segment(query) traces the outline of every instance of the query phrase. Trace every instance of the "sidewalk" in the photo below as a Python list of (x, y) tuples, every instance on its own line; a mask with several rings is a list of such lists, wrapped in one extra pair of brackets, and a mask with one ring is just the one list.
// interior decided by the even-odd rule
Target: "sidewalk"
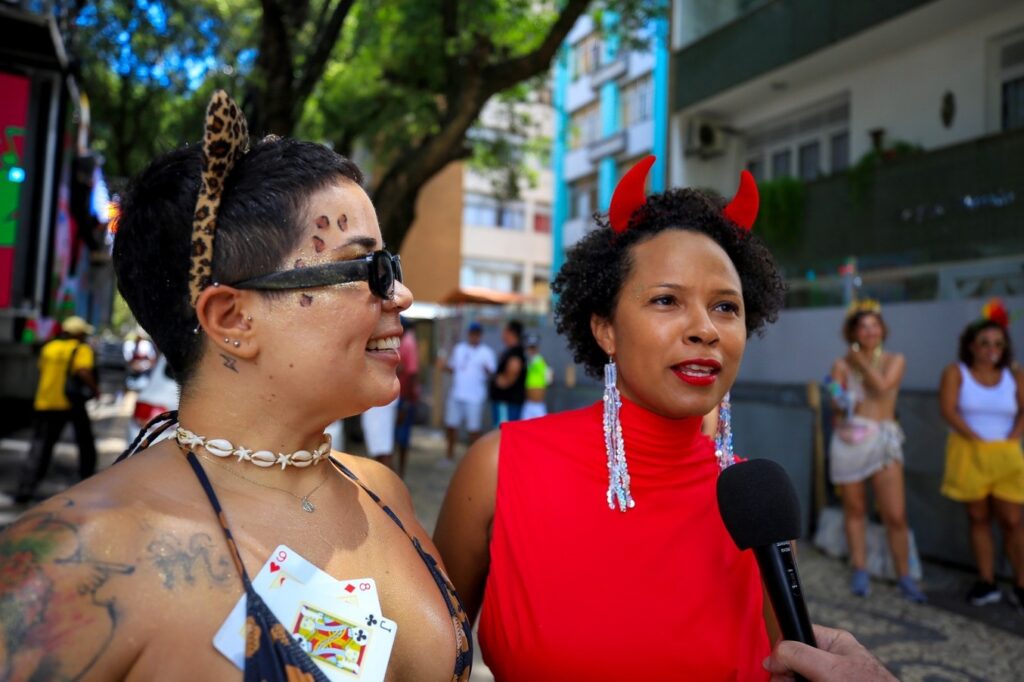
[[(799, 568), (813, 621), (850, 630), (904, 682), (958, 680), (1016, 681), (1024, 677), (1024, 617), (1006, 602), (976, 609), (962, 600), (973, 577), (965, 572), (926, 563), (923, 585), (932, 600), (928, 605), (916, 605), (901, 599), (895, 586), (873, 582), (871, 596), (864, 600), (850, 596), (847, 590), (848, 571), (840, 561), (827, 558), (805, 542), (800, 549)], [(439, 465), (445, 454), (443, 432), (417, 427), (414, 431), (406, 478), (419, 520), (429, 532), (433, 530), (443, 497), (453, 470)], [(133, 405), (130, 398), (117, 403), (101, 405), (93, 413), (101, 468), (108, 466), (125, 447), (125, 430)], [(18, 463), (29, 445), (27, 428), (0, 440), (0, 524), (9, 523), (19, 512), (4, 493), (13, 489)], [(58, 444), (50, 474), (39, 491), (41, 495), (53, 495), (74, 480), (76, 451), (71, 441)], [(472, 680), (481, 682), (493, 680), (477, 653)], [(359, 454), (361, 446), (353, 443), (348, 451)]]

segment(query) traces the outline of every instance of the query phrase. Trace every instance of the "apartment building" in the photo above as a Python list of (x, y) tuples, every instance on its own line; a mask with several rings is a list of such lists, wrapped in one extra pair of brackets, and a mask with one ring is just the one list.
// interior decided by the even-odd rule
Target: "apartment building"
[(507, 168), (486, 168), (468, 161), (452, 164), (430, 181), (421, 193), (417, 206), (417, 220), (406, 238), (401, 251), (406, 278), (418, 301), (433, 303), (476, 302), (517, 302), (544, 309), (547, 305), (551, 275), (552, 177), (547, 149), (552, 132), (552, 112), (548, 90), (540, 90), (527, 103), (512, 103), (495, 99), (488, 103), (471, 135), (472, 142), (502, 141), (511, 165)]
[(615, 32), (614, 17), (606, 14), (607, 24), (602, 32), (589, 15), (581, 17), (570, 32), (558, 56), (554, 69), (554, 102), (555, 112), (553, 152), (554, 192), (553, 270), (557, 271), (564, 259), (564, 251), (594, 226), (592, 215), (607, 208), (618, 179), (640, 158), (652, 153), (660, 158), (650, 174), (649, 188), (654, 191), (664, 189), (668, 102), (668, 24), (665, 20), (653, 22), (642, 37), (647, 49), (623, 49)]
[(709, 187), (731, 195), (740, 169), (747, 168), (758, 178), (767, 212), (756, 228), (766, 232), (791, 284), (790, 306), (839, 304), (856, 258), (858, 283), (871, 295), (891, 300), (918, 300), (1012, 294), (1024, 290), (1024, 71), (1024, 4), (1010, 0), (903, 0), (881, 3), (834, 0), (673, 0), (669, 177), (672, 185)]

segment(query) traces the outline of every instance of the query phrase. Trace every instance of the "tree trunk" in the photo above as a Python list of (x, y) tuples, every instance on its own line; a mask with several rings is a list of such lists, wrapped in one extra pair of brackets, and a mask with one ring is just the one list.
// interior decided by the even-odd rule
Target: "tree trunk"
[(257, 68), (259, 79), (254, 88), (250, 127), (250, 132), (256, 139), (270, 133), (285, 136), (291, 135), (296, 125), (294, 95), (294, 57), (284, 9), (275, 0), (263, 0), (261, 27)]
[[(254, 112), (249, 124), (256, 137), (269, 133), (285, 136), (293, 134), (300, 118), (305, 103), (322, 77), (331, 53), (355, 0), (341, 0), (331, 8), (331, 0), (324, 0), (318, 15), (315, 38), (307, 50), (293, 43), (294, 36), (300, 31), (310, 8), (308, 2), (280, 2), (276, 0), (261, 0), (262, 13), (259, 52), (257, 63), (259, 79), (253, 87), (251, 107)], [(301, 73), (296, 70), (296, 63), (302, 63)], [(304, 55), (304, 59), (295, 59), (300, 54)]]
[(420, 190), (435, 175), (451, 162), (468, 157), (472, 151), (466, 143), (466, 133), (475, 121), (490, 94), (484, 90), (478, 77), (468, 76), (463, 82), (461, 90), (462, 96), (450, 109), (444, 124), (439, 132), (427, 138), (419, 145), (399, 157), (384, 174), (373, 192), (372, 198), (376, 208), (384, 242), (397, 253), (416, 216), (415, 205)]
[[(491, 45), (485, 36), (480, 36), (474, 49), (460, 62), (453, 60), (447, 72), (458, 79), (457, 87), (448, 83), (449, 98), (440, 131), (398, 158), (383, 174), (372, 195), (377, 210), (383, 238), (393, 252), (397, 252), (416, 217), (415, 202), (422, 187), (449, 163), (469, 156), (471, 152), (466, 143), (466, 135), (490, 97), (548, 69), (559, 46), (591, 0), (567, 0), (559, 16), (540, 45), (531, 53), (502, 62), (490, 63)], [(454, 30), (455, 15), (445, 15), (445, 32)]]

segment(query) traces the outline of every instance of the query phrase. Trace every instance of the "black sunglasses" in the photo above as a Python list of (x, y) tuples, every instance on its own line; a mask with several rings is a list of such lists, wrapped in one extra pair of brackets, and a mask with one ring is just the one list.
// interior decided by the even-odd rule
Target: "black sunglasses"
[(393, 296), (395, 281), (402, 282), (403, 278), (400, 257), (385, 250), (379, 250), (363, 257), (274, 272), (241, 281), (230, 285), (240, 289), (267, 290), (285, 290), (317, 287), (350, 282), (367, 281), (371, 292), (382, 299), (389, 299)]

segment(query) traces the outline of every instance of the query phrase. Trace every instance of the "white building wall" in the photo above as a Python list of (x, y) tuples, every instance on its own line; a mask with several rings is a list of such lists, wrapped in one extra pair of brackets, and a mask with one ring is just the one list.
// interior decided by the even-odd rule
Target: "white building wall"
[(594, 29), (594, 23), (590, 13), (583, 13), (577, 20), (573, 27), (568, 34), (565, 41), (571, 45), (576, 43), (583, 38), (590, 34)]
[[(571, 183), (597, 174), (597, 164), (591, 161), (588, 144), (575, 149), (567, 149), (563, 161), (562, 176), (565, 182)], [(566, 109), (570, 117), (579, 110), (600, 100), (600, 87), (594, 88), (590, 74), (584, 74), (569, 83), (566, 95)], [(651, 152), (654, 137), (652, 119), (626, 127), (626, 149), (616, 154), (619, 158), (628, 159)], [(625, 55), (626, 65), (625, 73), (616, 79), (620, 87), (653, 72), (655, 65), (655, 58), (653, 53), (631, 51)], [(592, 19), (587, 15), (579, 19), (567, 38), (570, 47), (590, 34), (594, 28)], [(566, 244), (577, 241), (567, 239)], [(572, 225), (562, 228), (572, 230)]]
[[(845, 316), (845, 307), (783, 310), (777, 322), (769, 326), (763, 337), (752, 337), (748, 343), (738, 381), (786, 384), (823, 381), (835, 360), (848, 351), (841, 337), (841, 330)], [(889, 330), (889, 336), (885, 343), (886, 350), (903, 353), (906, 357), (906, 371), (902, 384), (903, 389), (937, 390), (943, 368), (956, 360), (958, 338), (965, 326), (979, 317), (982, 301), (974, 298), (942, 301), (891, 303), (884, 305), (883, 313)], [(1002, 299), (1009, 310), (1024, 309), (1024, 296), (1007, 296)], [(1010, 337), (1016, 339), (1024, 338), (1024, 317), (1011, 322)]]
[(654, 118), (630, 126), (626, 130), (627, 135), (626, 144), (625, 157), (630, 158), (644, 154), (650, 153), (654, 143)]
[[(731, 137), (725, 154), (710, 160), (680, 159), (687, 121), (694, 116), (710, 116), (742, 131), (828, 98), (848, 92), (850, 104), (850, 164), (871, 149), (871, 130), (884, 127), (886, 143), (900, 140), (931, 149), (969, 140), (998, 130), (998, 94), (993, 98), (997, 65), (992, 43), (1002, 37), (1024, 29), (1024, 3), (1001, 0), (940, 0), (908, 14), (676, 113), (672, 118), (671, 147), (675, 156), (669, 170), (673, 186), (711, 186), (725, 193), (732, 190), (738, 170), (746, 164), (742, 137)], [(949, 90), (956, 98), (956, 113), (952, 126), (944, 127), (940, 115), (941, 98)]]
[[(553, 175), (549, 165), (532, 163), (530, 169), (535, 178), (534, 186), (525, 181), (519, 186), (520, 196), (516, 203), (523, 208), (523, 229), (514, 229), (463, 223), (461, 232), (462, 284), (467, 286), (467, 277), (471, 278), (475, 269), (490, 273), (518, 273), (520, 282), (518, 293), (532, 294), (534, 276), (546, 278), (549, 274), (552, 250), (551, 234), (534, 232), (534, 216), (541, 210), (551, 216), (553, 197)], [(517, 113), (525, 109), (529, 116), (531, 124), (525, 135), (530, 138), (550, 138), (553, 134), (553, 110), (548, 104), (531, 103), (517, 106)], [(463, 193), (491, 196), (495, 193), (490, 178), (466, 164), (463, 179)], [(480, 127), (485, 130), (495, 131), (507, 128), (507, 109), (493, 99), (485, 106), (480, 118)]]
[(655, 67), (655, 58), (653, 52), (631, 52), (628, 57), (627, 62), (627, 72), (624, 78), (624, 82), (628, 82), (653, 71)]

